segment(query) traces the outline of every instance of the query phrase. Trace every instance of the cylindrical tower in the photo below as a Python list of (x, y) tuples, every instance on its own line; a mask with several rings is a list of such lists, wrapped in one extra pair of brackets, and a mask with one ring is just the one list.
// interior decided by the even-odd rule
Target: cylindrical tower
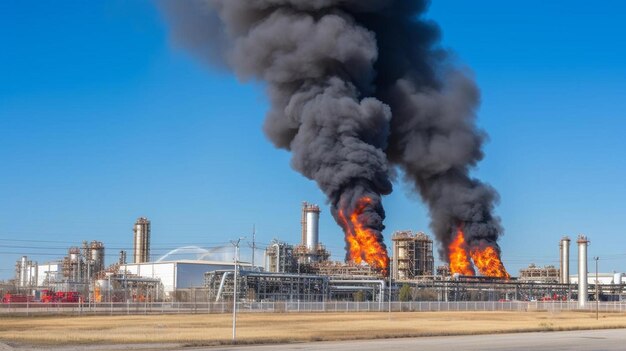
[(569, 259), (570, 253), (570, 237), (564, 236), (560, 242), (560, 283), (565, 284), (569, 284), (570, 280), (569, 279), (570, 270), (569, 269), (570, 257)]
[(302, 244), (311, 252), (313, 252), (317, 250), (319, 242), (319, 215), (321, 211), (317, 205), (310, 204), (306, 202), (303, 202), (302, 211), (302, 216), (303, 220), (302, 222), (303, 240)]
[(316, 207), (313, 209), (309, 209), (307, 212), (307, 240), (306, 244), (307, 248), (311, 251), (316, 251), (318, 246), (319, 240), (319, 216), (320, 210)]
[(27, 269), (28, 260), (27, 256), (22, 256), (21, 259), (20, 264), (19, 285), (21, 287), (26, 287), (28, 283), (28, 267)]
[(88, 258), (91, 262), (93, 269), (92, 274), (94, 275), (100, 271), (104, 270), (105, 265), (104, 261), (105, 253), (104, 243), (97, 241), (91, 241), (89, 248), (90, 257)]
[(150, 221), (144, 217), (139, 217), (134, 226), (134, 263), (141, 263), (149, 261), (150, 249)]
[(38, 285), (38, 263), (36, 262), (32, 262), (29, 268), (30, 269), (29, 284), (30, 286), (37, 287)]
[(577, 241), (578, 247), (578, 259), (579, 263), (578, 266), (578, 298), (579, 308), (583, 308), (586, 307), (587, 300), (588, 296), (587, 257), (587, 247), (589, 243), (586, 236), (580, 234)]

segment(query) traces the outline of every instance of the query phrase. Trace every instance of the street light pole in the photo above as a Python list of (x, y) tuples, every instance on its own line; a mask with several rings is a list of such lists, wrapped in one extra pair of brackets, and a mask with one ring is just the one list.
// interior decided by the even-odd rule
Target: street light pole
[(237, 274), (238, 268), (239, 248), (241, 240), (245, 238), (241, 237), (235, 241), (231, 241), (235, 249), (234, 266), (234, 278), (233, 286), (234, 284), (233, 297), (233, 306), (232, 327), (232, 338), (233, 344), (236, 343), (236, 323), (237, 301)]
[(598, 269), (598, 263), (599, 257), (597, 256), (595, 257), (594, 258), (595, 262), (596, 274), (595, 288), (596, 308), (596, 318), (598, 321), (599, 317), (599, 288)]
[(389, 272), (389, 301), (388, 308), (389, 316), (389, 320), (391, 320), (391, 308), (392, 290), (392, 274), (391, 265), (388, 266)]

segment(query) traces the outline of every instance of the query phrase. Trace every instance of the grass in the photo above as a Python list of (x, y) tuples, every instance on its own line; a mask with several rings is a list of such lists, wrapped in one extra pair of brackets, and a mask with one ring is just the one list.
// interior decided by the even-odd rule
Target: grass
[[(413, 312), (393, 313), (390, 320), (387, 313), (327, 313), (239, 314), (238, 319), (237, 338), (239, 343), (276, 343), (430, 336), (480, 334), (516, 332), (619, 328), (626, 328), (626, 313), (603, 313), (597, 321), (594, 313), (580, 312), (553, 312), (537, 311), (532, 312)], [(5, 318), (0, 319), (0, 337), (1, 341), (45, 345), (86, 344), (171, 343), (194, 346), (231, 344), (232, 330), (231, 316), (227, 314), (203, 315), (115, 316)]]

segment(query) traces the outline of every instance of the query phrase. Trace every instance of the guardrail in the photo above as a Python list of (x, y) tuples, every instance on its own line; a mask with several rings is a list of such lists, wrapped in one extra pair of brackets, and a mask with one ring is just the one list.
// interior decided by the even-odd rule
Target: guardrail
[[(535, 301), (531, 302), (511, 301), (502, 302), (496, 301), (438, 302), (413, 301), (409, 302), (359, 302), (339, 301), (317, 302), (241, 302), (237, 304), (238, 312), (245, 313), (287, 313), (310, 312), (386, 312), (390, 310), (394, 312), (467, 311), (538, 311), (542, 310), (553, 311), (596, 311), (596, 302), (589, 302), (585, 308), (581, 309), (576, 301)], [(0, 315), (21, 315), (25, 316), (44, 315), (136, 315), (159, 314), (187, 314), (232, 313), (232, 302), (193, 302), (189, 303), (177, 302), (150, 302), (138, 303), (132, 302), (122, 303), (118, 302), (110, 303), (30, 303), (8, 303), (0, 304)], [(626, 312), (626, 302), (599, 302), (598, 307), (600, 312)]]

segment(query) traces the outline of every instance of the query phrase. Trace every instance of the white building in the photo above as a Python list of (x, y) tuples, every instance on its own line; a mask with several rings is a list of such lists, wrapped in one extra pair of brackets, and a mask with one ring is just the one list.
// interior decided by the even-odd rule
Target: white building
[(37, 287), (45, 287), (49, 285), (53, 285), (55, 282), (59, 282), (63, 281), (62, 268), (62, 262), (48, 262), (37, 266)]
[[(623, 273), (598, 273), (598, 283), (602, 285), (621, 285), (626, 283), (626, 275)], [(588, 272), (588, 284), (592, 285), (596, 284), (596, 276), (595, 272)], [(578, 284), (578, 275), (570, 275), (570, 284)]]
[[(204, 273), (217, 270), (232, 270), (234, 267), (234, 262), (192, 260), (178, 260), (176, 261), (146, 262), (142, 263), (131, 263), (120, 266), (120, 273), (126, 272), (146, 278), (153, 278), (160, 279), (163, 286), (163, 291), (168, 295), (178, 289), (183, 289), (204, 286)], [(239, 266), (250, 269), (251, 265), (248, 263), (240, 262)]]

